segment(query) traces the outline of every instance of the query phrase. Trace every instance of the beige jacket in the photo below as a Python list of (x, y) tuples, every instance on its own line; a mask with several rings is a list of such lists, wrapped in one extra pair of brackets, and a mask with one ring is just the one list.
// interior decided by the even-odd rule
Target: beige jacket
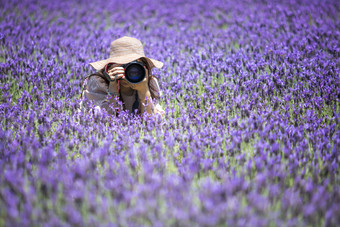
[(127, 110), (131, 113), (135, 113), (140, 114), (146, 112), (150, 114), (159, 114), (164, 117), (164, 111), (159, 104), (160, 99), (162, 95), (157, 79), (153, 76), (148, 76), (145, 80), (138, 84), (131, 84), (125, 80), (119, 80), (119, 87), (117, 81), (107, 81), (101, 71), (99, 71), (85, 78), (83, 85), (82, 98), (81, 107), (84, 101), (92, 100), (97, 110), (105, 109), (109, 114), (116, 114), (122, 110)]

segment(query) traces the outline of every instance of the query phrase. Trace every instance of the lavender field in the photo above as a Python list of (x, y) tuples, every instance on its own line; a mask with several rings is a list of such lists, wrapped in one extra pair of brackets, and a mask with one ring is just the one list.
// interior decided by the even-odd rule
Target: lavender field
[[(295, 0), (278, 2), (262, 0), (222, 1), (218, 0), (134, 1), (74, 1), (0, 0), (0, 112), (1, 116), (0, 139), (0, 226), (340, 226), (340, 1)], [(149, 116), (133, 117), (123, 113), (117, 119), (104, 112), (78, 111), (80, 99), (82, 79), (95, 71), (88, 63), (109, 57), (110, 42), (123, 36), (136, 37), (144, 43), (146, 55), (164, 62), (163, 68), (152, 71), (158, 77), (163, 94), (161, 104), (166, 111), (164, 119)]]

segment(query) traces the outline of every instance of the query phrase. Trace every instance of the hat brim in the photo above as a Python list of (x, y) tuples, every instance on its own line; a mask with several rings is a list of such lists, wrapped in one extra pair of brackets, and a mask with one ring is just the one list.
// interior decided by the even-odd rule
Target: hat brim
[(160, 69), (163, 65), (163, 63), (157, 60), (146, 57), (141, 55), (135, 54), (129, 54), (131, 55), (126, 55), (118, 57), (113, 57), (98, 61), (90, 63), (89, 63), (94, 69), (99, 70), (100, 70), (105, 67), (106, 64), (114, 62), (114, 63), (121, 64), (126, 64), (132, 61), (134, 61), (140, 58), (146, 58), (151, 68), (155, 67)]

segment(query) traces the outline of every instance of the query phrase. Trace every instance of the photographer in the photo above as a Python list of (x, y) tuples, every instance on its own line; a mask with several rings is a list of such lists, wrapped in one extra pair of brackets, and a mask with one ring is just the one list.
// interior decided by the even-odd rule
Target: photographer
[(82, 96), (89, 100), (93, 100), (97, 110), (105, 109), (111, 114), (117, 115), (121, 110), (127, 110), (131, 113), (136, 114), (141, 114), (146, 111), (149, 114), (157, 114), (164, 115), (164, 111), (158, 102), (161, 96), (161, 93), (157, 79), (150, 74), (153, 67), (161, 68), (163, 64), (162, 62), (149, 58), (144, 55), (144, 49), (142, 43), (137, 39), (125, 36), (112, 42), (110, 48), (110, 57), (107, 59), (90, 63), (91, 66), (98, 71), (88, 76), (84, 79)]

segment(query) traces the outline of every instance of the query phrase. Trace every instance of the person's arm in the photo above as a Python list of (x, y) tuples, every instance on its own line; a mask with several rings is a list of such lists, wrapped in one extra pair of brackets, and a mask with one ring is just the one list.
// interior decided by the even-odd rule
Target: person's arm
[(152, 76), (150, 79), (149, 83), (149, 87), (152, 99), (153, 99), (154, 103), (154, 113), (158, 113), (164, 116), (165, 112), (161, 106), (160, 104), (160, 100), (162, 96), (162, 94), (158, 81), (156, 77)]
[(132, 88), (132, 89), (137, 91), (139, 104), (139, 112), (142, 113), (146, 112), (150, 114), (153, 114), (154, 112), (154, 105), (153, 101), (151, 97), (150, 91), (148, 85), (148, 76), (146, 76), (143, 81), (137, 84), (133, 84), (128, 82), (127, 80), (121, 80), (121, 85), (123, 86)]
[[(145, 111), (150, 114), (159, 114), (164, 115), (164, 111), (158, 102), (161, 96), (161, 92), (156, 78), (152, 77), (153, 76), (149, 77), (147, 73), (147, 75), (143, 81), (137, 84), (132, 84), (126, 81), (127, 80), (122, 81), (124, 84), (124, 86), (127, 86), (137, 91), (138, 95), (138, 99), (140, 104), (139, 107), (139, 111), (140, 113), (144, 113)], [(150, 80), (149, 82), (147, 81)]]
[(106, 109), (107, 112), (111, 114), (113, 113), (113, 111), (110, 106), (111, 102), (112, 101), (108, 99), (108, 85), (106, 81), (101, 77), (96, 75), (92, 75), (94, 76), (90, 76), (87, 80), (87, 83), (84, 91), (83, 92), (83, 97), (84, 97), (88, 100), (92, 100), (94, 105), (95, 105), (95, 109), (99, 109), (99, 110), (103, 108)]

